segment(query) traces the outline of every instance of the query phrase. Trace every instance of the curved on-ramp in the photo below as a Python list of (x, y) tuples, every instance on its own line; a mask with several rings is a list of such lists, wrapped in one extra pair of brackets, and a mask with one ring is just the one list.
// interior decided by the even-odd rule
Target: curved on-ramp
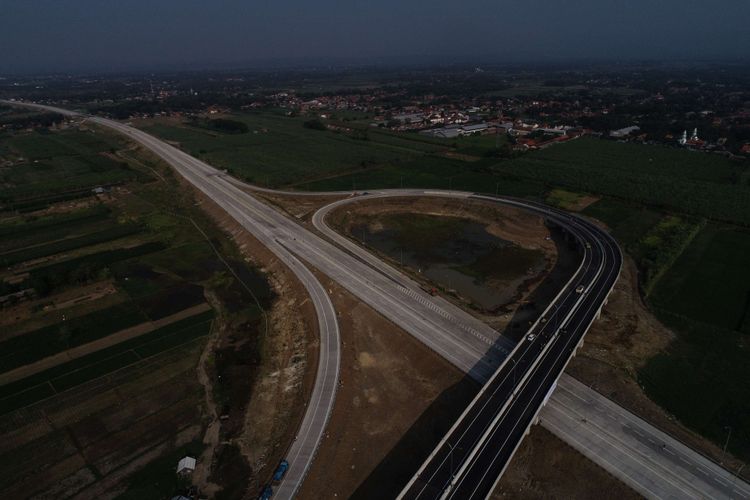
[(267, 217), (262, 213), (267, 207), (240, 190), (237, 186), (223, 179), (221, 172), (182, 151), (130, 126), (112, 120), (84, 115), (77, 112), (38, 104), (9, 101), (0, 101), (7, 104), (57, 112), (70, 117), (84, 117), (93, 123), (113, 129), (152, 151), (173, 168), (195, 187), (224, 209), (232, 217), (278, 257), (298, 278), (309, 294), (317, 315), (320, 344), (318, 363), (315, 384), (298, 432), (286, 455), (289, 467), (283, 480), (275, 489), (274, 498), (291, 499), (300, 487), (308, 471), (321, 440), (333, 407), (339, 380), (340, 362), (340, 334), (335, 310), (326, 290), (295, 253), (284, 244)]

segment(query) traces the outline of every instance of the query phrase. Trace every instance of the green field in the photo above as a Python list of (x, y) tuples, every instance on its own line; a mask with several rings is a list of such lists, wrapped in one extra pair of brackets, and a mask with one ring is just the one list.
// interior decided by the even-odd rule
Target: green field
[(622, 200), (707, 218), (750, 225), (750, 184), (740, 182), (748, 166), (733, 162), (723, 157), (651, 145), (625, 144), (588, 138), (582, 138), (499, 163), (494, 167), (494, 171), (538, 181), (550, 186), (570, 188), (575, 191), (606, 195)]
[(112, 241), (134, 235), (143, 230), (137, 226), (125, 224), (121, 224), (101, 229), (101, 230), (80, 236), (74, 236), (44, 244), (40, 244), (35, 246), (21, 248), (11, 251), (0, 253), (0, 265), (8, 266), (43, 257), (51, 256), (59, 253), (78, 249), (84, 247)]
[(494, 194), (496, 191), (506, 195), (542, 199), (545, 191), (544, 183), (510, 174), (492, 173), (489, 160), (467, 162), (435, 156), (425, 156), (410, 161), (375, 169), (371, 169), (332, 178), (318, 180), (298, 186), (301, 190), (312, 191), (391, 188), (420, 188), (453, 189)]
[(104, 206), (96, 206), (89, 209), (77, 210), (62, 214), (53, 214), (42, 216), (31, 216), (15, 218), (0, 222), (0, 251), (5, 252), (27, 246), (35, 245), (64, 238), (84, 232), (92, 232), (107, 226), (111, 223), (110, 216), (110, 210)]
[(170, 141), (178, 142), (185, 150), (217, 167), (226, 169), (237, 176), (262, 185), (278, 186), (292, 184), (341, 172), (375, 167), (421, 155), (428, 151), (438, 150), (442, 147), (415, 137), (411, 139), (377, 131), (367, 132), (368, 138), (364, 140), (355, 137), (344, 131), (316, 130), (304, 127), (306, 118), (292, 118), (279, 114), (269, 112), (231, 116), (233, 120), (238, 120), (248, 124), (249, 132), (241, 134), (222, 134), (186, 125), (164, 124), (154, 124), (143, 128), (148, 132)]
[(0, 171), (0, 182), (5, 186), (0, 193), (0, 208), (27, 211), (43, 208), (56, 201), (88, 197), (94, 187), (114, 185), (133, 180), (146, 181), (151, 179), (148, 174), (131, 168), (126, 162), (117, 161), (103, 154), (122, 146), (121, 142), (109, 135), (100, 133), (67, 130), (62, 132), (52, 133), (40, 131), (17, 135), (5, 140), (5, 147), (10, 151), (7, 155), (15, 164)]
[(107, 336), (111, 334), (148, 320), (133, 303), (125, 303), (52, 325), (0, 342), (0, 373), (28, 364), (70, 348), (78, 346)]
[(750, 254), (750, 231), (738, 229), (734, 227), (712, 224), (702, 229), (691, 244), (659, 282), (649, 299), (655, 306), (696, 321), (715, 325), (724, 329), (750, 334), (750, 266), (747, 261)]
[(63, 364), (13, 383), (0, 386), (0, 403), (1, 413), (11, 411), (107, 374), (126, 366), (169, 349), (185, 344), (208, 334), (213, 316), (213, 312), (209, 311), (176, 322), (138, 337)]
[(728, 426), (733, 429), (729, 449), (742, 459), (750, 459), (750, 296), (750, 266), (746, 263), (750, 251), (750, 231), (711, 223), (702, 229), (654, 288), (649, 301), (660, 320), (677, 332), (677, 340), (663, 353), (650, 360), (639, 375), (642, 383), (651, 397), (686, 424), (720, 444), (726, 439)]
[(608, 225), (620, 245), (630, 252), (634, 251), (635, 247), (642, 237), (645, 234), (657, 225), (662, 216), (660, 212), (640, 206), (609, 198), (604, 198), (585, 208), (582, 213), (602, 221)]
[[(416, 160), (394, 163), (360, 172), (348, 172), (342, 176), (314, 181), (299, 187), (308, 190), (341, 189), (367, 189), (400, 187), (402, 180), (405, 187), (448, 188), (450, 179), (454, 188), (493, 193), (497, 188), (501, 194), (541, 196), (547, 189), (562, 188), (575, 192), (603, 195), (630, 205), (646, 206), (653, 210), (667, 210), (704, 218), (750, 225), (750, 185), (747, 181), (748, 165), (731, 161), (723, 157), (651, 145), (626, 144), (589, 138), (584, 138), (505, 160), (486, 159), (475, 163), (451, 161), (435, 156), (424, 156)], [(456, 150), (479, 155), (492, 151), (493, 135), (461, 139), (477, 141), (478, 151), (470, 146), (460, 147)]]

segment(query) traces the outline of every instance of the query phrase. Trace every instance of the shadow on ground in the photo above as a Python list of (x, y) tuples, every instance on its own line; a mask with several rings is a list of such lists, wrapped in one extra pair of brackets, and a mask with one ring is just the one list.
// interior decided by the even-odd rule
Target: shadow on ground
[[(401, 439), (372, 472), (356, 489), (351, 498), (360, 499), (370, 499), (395, 498), (409, 481), (479, 391), (480, 385), (468, 373), (460, 381), (441, 393), (414, 423)], [(578, 266), (580, 256), (571, 237), (559, 228), (551, 227), (551, 234), (558, 251), (558, 259), (550, 272), (529, 297), (529, 306), (517, 310), (503, 335), (516, 340), (523, 337), (529, 325), (547, 306), (570, 277)], [(482, 359), (469, 373), (483, 371), (486, 363), (491, 361), (494, 367), (498, 365), (497, 350), (491, 347)]]

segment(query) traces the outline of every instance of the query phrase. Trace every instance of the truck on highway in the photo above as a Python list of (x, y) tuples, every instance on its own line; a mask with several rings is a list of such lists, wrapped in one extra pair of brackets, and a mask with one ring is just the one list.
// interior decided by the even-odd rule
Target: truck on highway
[(273, 493), (272, 487), (268, 484), (262, 491), (259, 497), (258, 496), (258, 500), (268, 500), (272, 497)]
[(272, 479), (274, 483), (280, 482), (283, 478), (288, 470), (289, 464), (287, 460), (282, 460), (275, 471)]

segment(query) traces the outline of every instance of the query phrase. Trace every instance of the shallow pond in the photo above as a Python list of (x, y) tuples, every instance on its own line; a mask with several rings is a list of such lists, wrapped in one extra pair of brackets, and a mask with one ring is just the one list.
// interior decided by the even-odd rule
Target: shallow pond
[(508, 303), (516, 295), (518, 286), (531, 275), (542, 270), (546, 264), (542, 251), (525, 249), (488, 232), (483, 224), (470, 219), (419, 214), (399, 214), (381, 216), (351, 227), (351, 235), (367, 245), (422, 274), (441, 287), (454, 290), (460, 295), (486, 311), (492, 311)]

